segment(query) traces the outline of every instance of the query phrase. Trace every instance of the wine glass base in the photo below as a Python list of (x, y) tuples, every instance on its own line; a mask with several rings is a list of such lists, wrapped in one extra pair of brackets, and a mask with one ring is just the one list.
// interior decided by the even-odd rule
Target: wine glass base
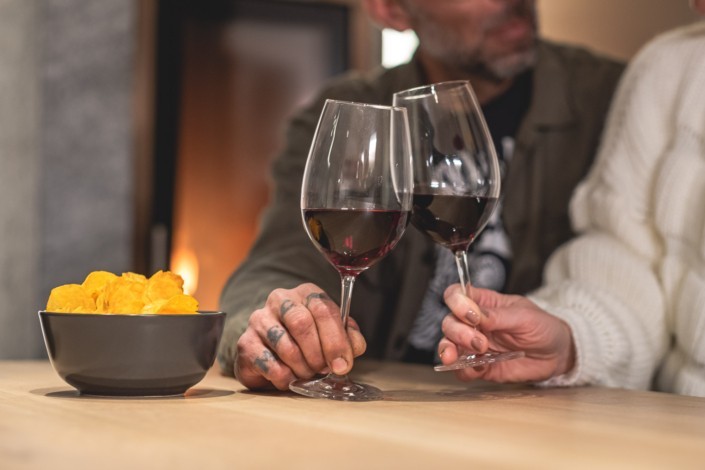
[(434, 371), (449, 371), (461, 369), (469, 367), (474, 367), (510, 360), (524, 357), (525, 355), (524, 351), (511, 351), (509, 352), (489, 352), (482, 354), (474, 354), (462, 356), (460, 357), (453, 363), (445, 365), (438, 365), (434, 367)]
[(373, 386), (365, 384), (361, 384), (350, 381), (347, 376), (338, 376), (330, 373), (328, 376), (317, 379), (302, 379), (296, 380), (290, 383), (289, 388), (292, 391), (302, 395), (314, 398), (323, 398), (344, 401), (366, 401), (381, 400), (383, 395), (381, 390)]

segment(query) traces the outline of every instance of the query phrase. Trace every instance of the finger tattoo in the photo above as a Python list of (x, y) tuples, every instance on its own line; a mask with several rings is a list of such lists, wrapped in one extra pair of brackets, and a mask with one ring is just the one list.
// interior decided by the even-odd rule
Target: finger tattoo
[(267, 330), (267, 338), (271, 345), (276, 348), (277, 344), (285, 333), (284, 329), (278, 326), (273, 326)]
[(330, 298), (323, 292), (315, 292), (310, 294), (305, 298), (304, 305), (308, 308), (310, 302), (314, 299), (326, 300), (330, 300)]
[(285, 299), (282, 303), (280, 307), (280, 318), (283, 318), (286, 313), (292, 308), (293, 308), (294, 304), (291, 300)]
[(269, 362), (275, 359), (273, 355), (270, 350), (264, 350), (261, 355), (254, 360), (254, 364), (261, 370), (265, 373), (269, 373)]

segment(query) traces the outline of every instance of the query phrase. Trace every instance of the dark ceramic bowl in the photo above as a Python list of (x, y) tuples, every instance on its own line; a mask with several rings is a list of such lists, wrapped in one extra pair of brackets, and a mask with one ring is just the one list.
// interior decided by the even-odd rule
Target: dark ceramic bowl
[(61, 378), (84, 394), (135, 396), (158, 396), (182, 394), (201, 380), (214, 362), (218, 345), (224, 324), (225, 314), (221, 312), (200, 312), (196, 314), (137, 314), (133, 315), (56, 313), (40, 311), (39, 317), (49, 357), (54, 368)]

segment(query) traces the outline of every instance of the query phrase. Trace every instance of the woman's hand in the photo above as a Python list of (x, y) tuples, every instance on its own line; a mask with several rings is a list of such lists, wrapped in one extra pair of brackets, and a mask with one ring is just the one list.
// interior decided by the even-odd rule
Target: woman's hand
[(575, 355), (571, 330), (565, 322), (541, 309), (525, 297), (501, 294), (491, 290), (476, 288), (468, 285), (465, 293), (458, 283), (445, 290), (444, 300), (452, 312), (443, 321), (442, 329), (445, 336), (440, 342), (438, 351), (443, 364), (451, 364), (462, 354), (483, 353), (489, 350), (500, 352), (511, 351), (525, 351), (525, 357), (473, 368), (460, 369), (455, 372), (458, 378), (465, 381), (479, 379), (497, 382), (511, 382), (540, 381), (569, 372), (574, 367)]

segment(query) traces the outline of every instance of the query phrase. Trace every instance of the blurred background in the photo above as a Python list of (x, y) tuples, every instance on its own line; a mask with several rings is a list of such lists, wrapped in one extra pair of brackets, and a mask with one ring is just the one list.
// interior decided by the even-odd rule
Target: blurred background
[[(407, 59), (415, 46), (414, 36), (378, 30), (368, 21), (356, 0), (0, 0), (0, 359), (46, 357), (36, 312), (44, 307), (51, 287), (66, 283), (80, 283), (91, 270), (134, 271), (149, 275), (159, 269), (172, 269), (185, 277), (187, 289), (199, 299), (203, 310), (217, 309), (219, 292), (231, 272), (243, 260), (256, 234), (258, 215), (268, 199), (268, 166), (281, 147), (287, 117), (314, 94), (325, 79), (349, 69), (367, 70), (384, 63), (387, 67)], [(662, 31), (697, 20), (683, 0), (537, 0), (542, 36), (578, 44), (627, 61), (644, 42)]]

